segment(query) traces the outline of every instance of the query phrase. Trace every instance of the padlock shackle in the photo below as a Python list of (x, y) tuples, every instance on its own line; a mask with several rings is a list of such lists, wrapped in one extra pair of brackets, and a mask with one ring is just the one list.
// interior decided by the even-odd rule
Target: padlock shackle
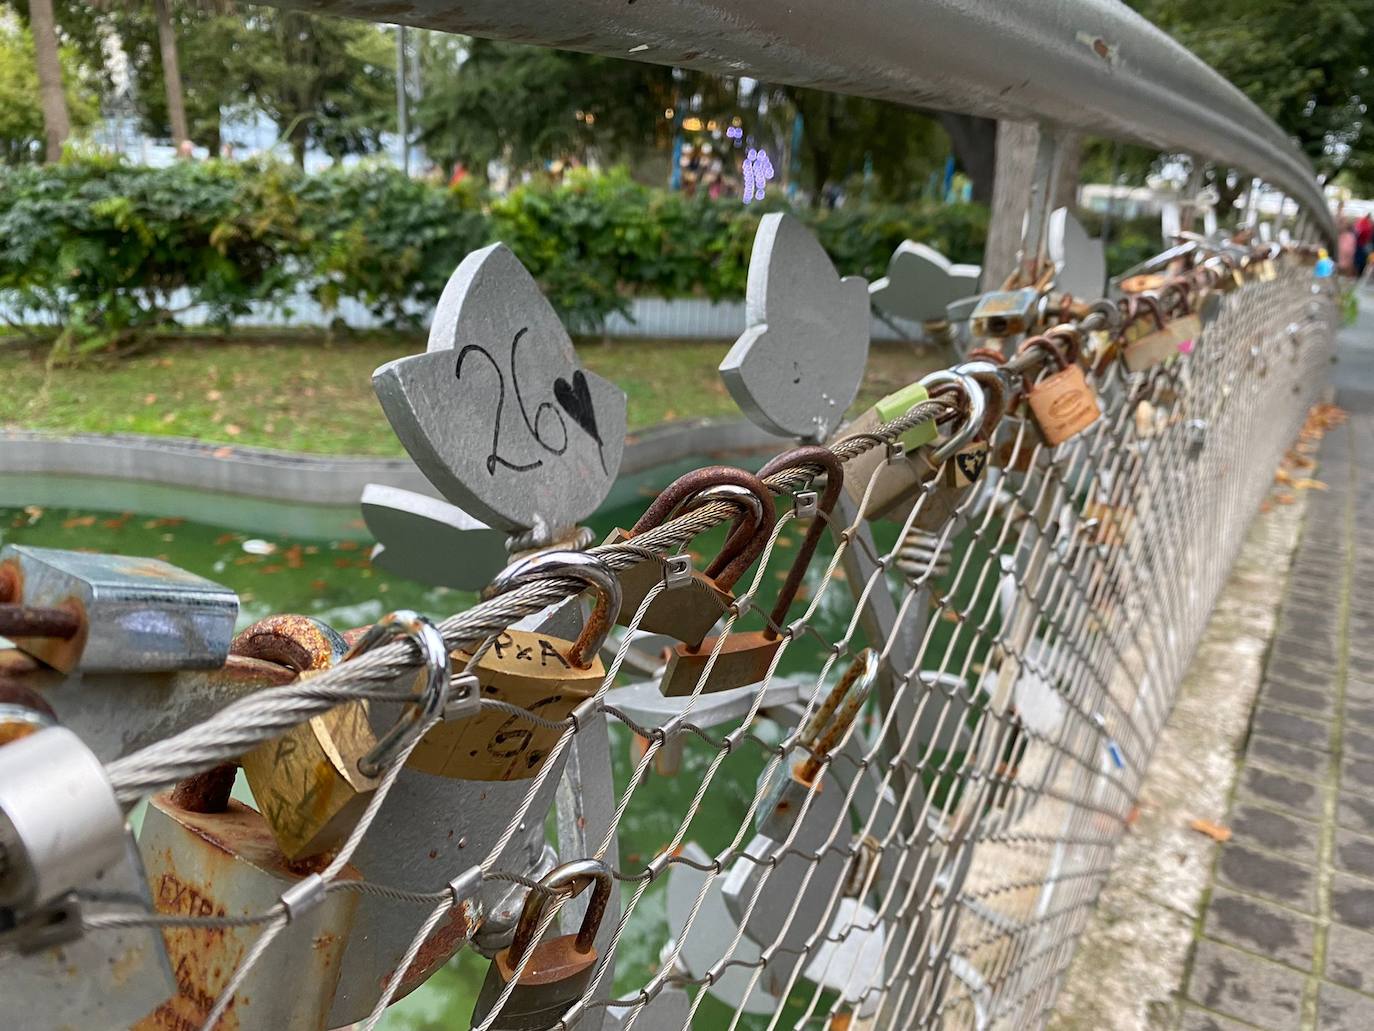
[(575, 950), (585, 955), (593, 950), (602, 919), (609, 906), (613, 885), (613, 876), (609, 865), (597, 859), (582, 859), (557, 866), (540, 880), (538, 888), (530, 890), (526, 897), (511, 944), (506, 950), (505, 963), (512, 970), (517, 969), (535, 944), (535, 937), (551, 895), (558, 895), (562, 902), (575, 898), (590, 884), (593, 888), (593, 894), (574, 941)]
[(510, 565), (499, 573), (482, 593), (483, 599), (488, 600), (530, 583), (563, 577), (580, 581), (595, 591), (596, 599), (591, 615), (565, 658), (576, 667), (584, 670), (591, 667), (619, 614), (622, 602), (622, 591), (619, 579), (602, 560), (586, 552), (562, 550), (554, 550), (535, 554)]
[(821, 765), (851, 726), (869, 695), (876, 680), (879, 667), (878, 653), (872, 648), (865, 648), (848, 667), (828, 694), (824, 702), (805, 727), (797, 744), (809, 750), (811, 755), (797, 772), (808, 784), (814, 779)]
[(971, 360), (956, 366), (953, 371), (970, 377), (992, 395), (981, 429), (981, 437), (989, 441), (1000, 420), (1009, 411), (1014, 392), (1007, 375), (1000, 363), (984, 360)]
[[(704, 572), (727, 592), (763, 550), (771, 533), (776, 516), (772, 494), (756, 475), (734, 467), (718, 465), (692, 471), (676, 479), (655, 499), (631, 528), (631, 538), (663, 524), (706, 491), (726, 485), (743, 488), (757, 500), (763, 517), (751, 521), (749, 512), (742, 509), (720, 553)], [(719, 499), (734, 502), (733, 498)]]
[(416, 680), (416, 700), (407, 705), (398, 719), (378, 740), (377, 744), (357, 762), (357, 770), (367, 777), (378, 777), (433, 720), (442, 714), (447, 703), (450, 683), (450, 669), (448, 649), (442, 634), (430, 620), (410, 610), (398, 610), (385, 616), (366, 630), (352, 645), (340, 660), (341, 664), (356, 658), (383, 642), (403, 635), (416, 643), (426, 667), (418, 672)]
[[(734, 518), (726, 541), (717, 555), (704, 571), (704, 575), (716, 580), (722, 571), (757, 538), (764, 518), (762, 495), (768, 492), (760, 480), (757, 485), (746, 487), (735, 484), (724, 484), (708, 488), (680, 503), (666, 519), (674, 518), (685, 510), (692, 510), (716, 501), (724, 501), (741, 508)], [(733, 582), (723, 585), (727, 590)], [(762, 538), (766, 542), (766, 532)]]
[(823, 468), (826, 476), (826, 486), (817, 503), (817, 515), (813, 518), (776, 600), (765, 633), (771, 641), (778, 636), (776, 628), (782, 626), (804, 578), (807, 569), (825, 531), (828, 518), (842, 491), (844, 478), (843, 465), (836, 455), (827, 447), (816, 445), (805, 445), (783, 453), (767, 463), (758, 473), (761, 479), (791, 468), (811, 466)]
[(982, 387), (971, 377), (951, 370), (941, 370), (928, 374), (919, 381), (931, 395), (935, 396), (935, 388), (953, 388), (961, 391), (967, 403), (967, 412), (963, 424), (946, 441), (935, 448), (930, 459), (937, 466), (972, 442), (982, 428), (986, 413), (986, 400)]

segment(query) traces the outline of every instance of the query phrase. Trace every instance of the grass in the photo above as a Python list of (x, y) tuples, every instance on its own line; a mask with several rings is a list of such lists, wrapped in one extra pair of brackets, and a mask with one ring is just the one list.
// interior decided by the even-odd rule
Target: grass
[[(0, 426), (61, 432), (170, 435), (216, 442), (331, 454), (396, 455), (403, 453), (371, 389), (371, 371), (388, 360), (424, 350), (424, 338), (391, 334), (329, 339), (315, 334), (248, 336), (178, 338), (145, 355), (47, 371), (42, 352), (0, 347)], [(579, 354), (586, 367), (616, 382), (629, 395), (628, 418), (632, 431), (672, 419), (738, 417), (738, 410), (715, 371), (729, 343), (616, 340), (579, 342)], [(902, 344), (874, 347), (859, 403), (865, 405), (919, 377), (937, 363)]]

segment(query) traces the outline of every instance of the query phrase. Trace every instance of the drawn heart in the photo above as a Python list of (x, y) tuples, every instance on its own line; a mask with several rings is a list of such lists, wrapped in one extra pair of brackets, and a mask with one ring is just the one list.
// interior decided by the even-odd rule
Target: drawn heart
[(582, 370), (575, 370), (571, 383), (560, 377), (555, 380), (554, 387), (555, 398), (563, 409), (600, 445), (602, 441), (598, 431), (592, 399), (587, 379)]
[(980, 449), (959, 453), (954, 456), (955, 463), (961, 475), (971, 482), (978, 480), (986, 464), (988, 454), (987, 449)]

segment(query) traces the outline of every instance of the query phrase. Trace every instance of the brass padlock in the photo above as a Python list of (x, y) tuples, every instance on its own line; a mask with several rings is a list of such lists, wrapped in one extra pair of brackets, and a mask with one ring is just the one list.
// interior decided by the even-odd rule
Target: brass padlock
[[(321, 1031), (325, 1027), (358, 899), (356, 892), (327, 892), (312, 863), (293, 864), (280, 852), (264, 819), (254, 809), (228, 798), (236, 770), (227, 764), (182, 782), (176, 789), (150, 799), (138, 840), (157, 912), (168, 915), (198, 917), (236, 917), (258, 915), (285, 900), (295, 910), (273, 945), (274, 952), (253, 966), (228, 1011), (238, 1026), (293, 1031)], [(163, 931), (178, 993), (134, 1027), (136, 1031), (200, 1028), (263, 929), (259, 924), (240, 927), (167, 927)], [(337, 877), (359, 880), (357, 871), (346, 865)]]
[[(504, 702), (532, 712), (543, 721), (561, 721), (599, 688), (607, 673), (598, 654), (621, 607), (620, 583), (604, 563), (586, 552), (550, 551), (535, 554), (510, 566), (495, 578), (483, 596), (489, 599), (534, 581), (563, 578), (580, 581), (595, 590), (597, 601), (576, 642), (538, 631), (510, 629), (498, 633), (471, 669), (480, 684), (481, 698)], [(432, 775), (469, 780), (504, 781), (533, 778), (564, 731), (562, 727), (540, 726), (517, 714), (488, 710), (467, 719), (444, 721), (430, 731), (411, 754), (407, 765)], [(456, 663), (471, 664), (475, 653), (462, 650), (453, 653)]]
[(781, 632), (835, 504), (843, 487), (844, 467), (829, 448), (810, 444), (777, 456), (758, 472), (761, 479), (790, 468), (813, 466), (825, 469), (826, 485), (823, 493), (815, 503), (815, 512), (771, 612), (765, 630), (732, 633), (724, 638), (707, 638), (697, 647), (679, 643), (671, 652), (660, 682), (660, 689), (665, 696), (680, 696), (693, 694), (719, 642), (719, 652), (701, 689), (704, 694), (756, 684), (765, 677), (782, 642)]
[(1178, 356), (1178, 339), (1164, 319), (1162, 306), (1157, 298), (1143, 293), (1131, 298), (1128, 304), (1126, 321), (1120, 333), (1120, 351), (1123, 361), (1131, 372), (1141, 372), (1153, 366), (1171, 361)]
[[(329, 710), (250, 750), (242, 758), (243, 769), (254, 799), (284, 855), (291, 861), (336, 847), (353, 828), (380, 781), (361, 772), (359, 762), (377, 746), (365, 701), (352, 701)], [(231, 645), (231, 654), (275, 661), (302, 676), (333, 667), (349, 650), (344, 638), (323, 622), (305, 616), (279, 615), (258, 622), (238, 635)]]
[[(511, 946), (496, 953), (478, 996), (471, 1021), (474, 1029), (485, 1023), (500, 1006), (489, 1031), (545, 1031), (558, 1026), (567, 1010), (581, 999), (592, 978), (598, 957), (596, 938), (611, 899), (613, 882), (610, 868), (598, 860), (588, 859), (563, 864), (546, 875), (527, 897)], [(578, 932), (535, 944), (535, 937), (552, 894), (566, 901), (580, 894), (590, 884), (592, 895)], [(510, 990), (503, 1006), (500, 998)]]
[(1097, 399), (1074, 355), (1066, 356), (1065, 351), (1047, 334), (1024, 341), (1017, 353), (1023, 353), (1034, 348), (1039, 349), (1057, 369), (1049, 375), (1030, 384), (1027, 403), (1048, 445), (1055, 446), (1071, 438), (1096, 422), (1101, 417)]
[[(668, 486), (628, 531), (616, 528), (604, 543), (611, 544), (625, 543), (665, 522), (688, 506), (697, 507), (711, 500), (737, 500), (743, 506), (720, 553), (702, 573), (691, 569), (689, 583), (659, 592), (638, 623), (639, 630), (670, 636), (689, 644), (699, 644), (733, 601), (732, 586), (765, 548), (775, 518), (772, 494), (754, 474), (724, 466), (714, 466), (687, 474)], [(663, 580), (662, 563), (648, 559), (617, 574), (622, 587), (622, 601), (617, 623), (628, 626), (650, 591)], [(718, 494), (728, 488), (740, 493)]]

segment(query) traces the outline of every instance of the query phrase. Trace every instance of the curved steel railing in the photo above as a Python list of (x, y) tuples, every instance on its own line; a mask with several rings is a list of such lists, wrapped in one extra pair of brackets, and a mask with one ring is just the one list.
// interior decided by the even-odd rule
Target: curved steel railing
[(421, 0), (402, 6), (388, 0), (271, 0), (281, 5), (509, 40), (731, 74), (995, 118), (1042, 122), (1187, 153), (1258, 176), (1296, 200), (1323, 234), (1334, 238), (1334, 225), (1309, 161), (1283, 131), (1240, 91), (1177, 42), (1117, 0), (790, 0), (786, 3), (744, 0)]

